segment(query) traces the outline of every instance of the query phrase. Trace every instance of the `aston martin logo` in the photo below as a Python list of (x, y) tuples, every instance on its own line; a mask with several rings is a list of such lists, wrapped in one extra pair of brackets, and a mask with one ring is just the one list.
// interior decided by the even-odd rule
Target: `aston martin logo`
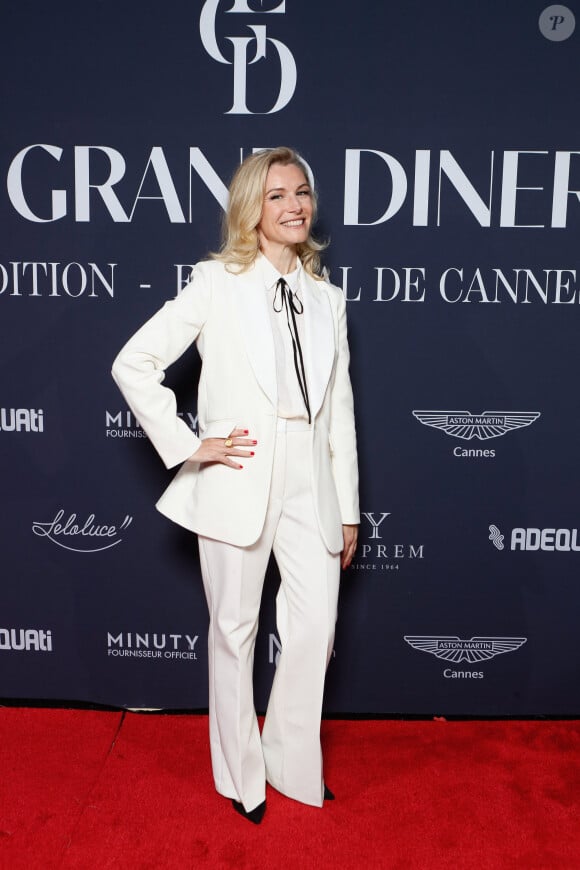
[(466, 440), (476, 438), (483, 441), (502, 436), (513, 430), (531, 425), (541, 414), (541, 412), (505, 412), (497, 411), (483, 412), (477, 415), (464, 411), (439, 411), (413, 410), (413, 416), (422, 424), (442, 430), (448, 435)]
[(431, 654), (442, 660), (456, 662), (466, 661), (472, 663), (487, 660), (501, 654), (514, 652), (527, 642), (527, 638), (515, 637), (474, 637), (469, 640), (463, 640), (455, 636), (404, 636), (404, 640), (414, 649)]

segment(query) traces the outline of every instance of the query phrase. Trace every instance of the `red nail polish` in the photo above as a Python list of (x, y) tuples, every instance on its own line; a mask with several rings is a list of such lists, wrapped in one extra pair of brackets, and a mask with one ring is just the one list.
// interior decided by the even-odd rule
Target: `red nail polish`
[(254, 456), (255, 455), (254, 451), (251, 451), (250, 454), (250, 456)]
[(252, 443), (255, 445), (258, 443), (257, 440), (253, 440)]
[(241, 465), (239, 465), (239, 469), (243, 469), (243, 466)]
[(249, 434), (249, 430), (246, 429), (242, 431), (244, 431), (244, 434)]

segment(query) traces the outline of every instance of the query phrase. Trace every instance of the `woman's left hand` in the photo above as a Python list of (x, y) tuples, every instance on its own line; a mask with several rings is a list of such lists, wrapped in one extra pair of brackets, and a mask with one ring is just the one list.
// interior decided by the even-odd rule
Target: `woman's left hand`
[(358, 536), (358, 525), (345, 525), (342, 526), (343, 530), (343, 536), (344, 546), (341, 555), (341, 567), (343, 570), (349, 567), (353, 559), (357, 544)]

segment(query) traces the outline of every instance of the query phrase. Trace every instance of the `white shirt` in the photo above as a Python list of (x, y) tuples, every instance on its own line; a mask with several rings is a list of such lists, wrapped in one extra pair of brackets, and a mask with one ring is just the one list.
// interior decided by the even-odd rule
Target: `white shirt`
[[(301, 287), (303, 270), (302, 263), (298, 259), (298, 266), (293, 272), (282, 276), (268, 259), (263, 255), (258, 259), (266, 291), (267, 303), (273, 335), (275, 352), (278, 393), (278, 416), (289, 419), (308, 419), (308, 414), (300, 388), (294, 362), (292, 339), (288, 326), (285, 306), (280, 312), (273, 309), (277, 281), (282, 277), (298, 300), (303, 303), (302, 291)], [(304, 323), (305, 313), (296, 314), (297, 331), (302, 348), (304, 347)], [(277, 308), (280, 307), (280, 294), (277, 295)]]

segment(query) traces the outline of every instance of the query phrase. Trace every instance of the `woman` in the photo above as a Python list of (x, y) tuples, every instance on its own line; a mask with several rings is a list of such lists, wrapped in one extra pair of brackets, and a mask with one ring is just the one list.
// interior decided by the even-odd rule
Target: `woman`
[[(256, 824), (265, 814), (265, 781), (287, 796), (316, 807), (333, 796), (323, 782), (320, 727), (325, 672), (333, 646), (340, 568), (350, 565), (356, 546), (359, 517), (356, 447), (344, 296), (318, 275), (320, 246), (311, 235), (316, 203), (304, 163), (292, 149), (278, 148), (253, 154), (240, 165), (232, 180), (222, 248), (211, 260), (196, 264), (189, 284), (132, 337), (114, 362), (113, 375), (130, 407), (168, 467), (184, 463), (157, 505), (162, 513), (198, 534), (203, 582), (210, 613), (209, 642), (209, 704), (212, 765), (217, 791), (232, 800), (235, 810)], [(282, 579), (276, 601), (278, 629), (282, 647), (261, 736), (253, 702), (252, 675), (254, 647), (265, 571), (273, 550)], [(175, 395), (162, 385), (165, 369), (195, 341), (203, 361), (198, 392), (198, 438), (177, 415)]]

